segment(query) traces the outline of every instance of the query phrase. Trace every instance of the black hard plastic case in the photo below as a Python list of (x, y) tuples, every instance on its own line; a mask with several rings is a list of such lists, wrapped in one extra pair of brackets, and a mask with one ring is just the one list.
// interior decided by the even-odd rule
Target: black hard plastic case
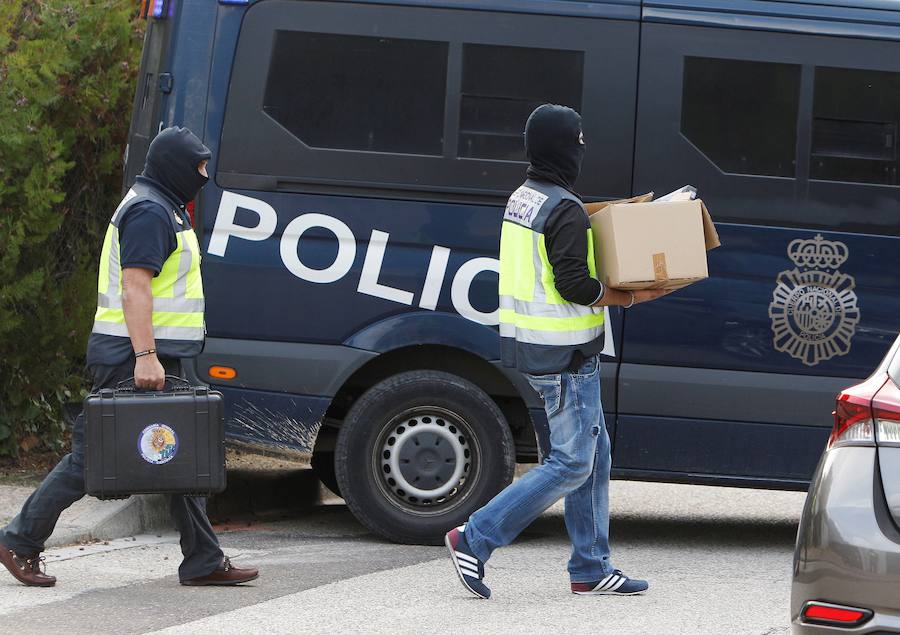
[(206, 496), (223, 491), (226, 485), (224, 441), (224, 410), (222, 394), (204, 387), (197, 387), (184, 384), (175, 384), (159, 392), (141, 392), (129, 387), (103, 390), (89, 396), (85, 402), (85, 481), (87, 493), (100, 499), (125, 498), (133, 494), (148, 494), (155, 493)]

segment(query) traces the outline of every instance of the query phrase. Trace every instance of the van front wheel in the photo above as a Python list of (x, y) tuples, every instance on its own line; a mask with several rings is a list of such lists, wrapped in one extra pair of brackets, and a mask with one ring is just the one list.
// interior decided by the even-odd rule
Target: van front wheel
[(341, 427), (335, 451), (335, 467), (338, 484), (348, 506), (357, 519), (373, 532), (395, 542), (414, 544), (441, 544), (445, 531), (466, 521), (467, 517), (511, 482), (515, 466), (515, 452), (511, 433), (503, 415), (488, 395), (475, 385), (457, 376), (437, 371), (412, 371), (393, 376), (372, 387), (352, 406)]

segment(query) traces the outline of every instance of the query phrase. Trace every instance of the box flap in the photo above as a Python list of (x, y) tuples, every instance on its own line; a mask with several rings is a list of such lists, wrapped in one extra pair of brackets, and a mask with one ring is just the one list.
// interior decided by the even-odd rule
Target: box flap
[(705, 244), (707, 251), (714, 249), (722, 245), (712, 219), (703, 201), (701, 200), (701, 205), (703, 225)]
[(652, 201), (653, 197), (653, 192), (649, 192), (649, 193), (631, 198), (598, 202), (585, 204), (585, 208), (589, 216), (590, 216), (613, 204), (628, 203), (642, 203)]

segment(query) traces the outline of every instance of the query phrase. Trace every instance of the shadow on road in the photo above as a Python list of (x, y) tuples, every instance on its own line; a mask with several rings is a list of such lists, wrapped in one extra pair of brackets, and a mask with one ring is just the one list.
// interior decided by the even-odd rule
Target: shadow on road
[[(692, 547), (699, 543), (712, 548), (731, 548), (741, 545), (748, 548), (771, 547), (780, 547), (793, 544), (796, 537), (797, 523), (782, 520), (772, 521), (763, 518), (733, 519), (705, 519), (649, 516), (623, 519), (612, 517), (610, 523), (610, 534), (613, 541), (626, 541), (630, 543), (663, 543), (676, 547)], [(547, 514), (535, 521), (521, 536), (521, 542), (537, 538), (557, 539), (562, 543), (569, 543), (562, 515)]]
[[(303, 537), (308, 540), (342, 538), (378, 542), (352, 515), (342, 501), (323, 488), (309, 469), (281, 473), (259, 472), (229, 473), (229, 489), (209, 502), (211, 517), (233, 531), (240, 530), (282, 532), (286, 540)], [(714, 549), (741, 546), (749, 548), (784, 547), (794, 543), (797, 528), (795, 520), (784, 516), (766, 517), (763, 511), (757, 515), (731, 516), (722, 509), (708, 515), (673, 504), (671, 508), (656, 509), (652, 512), (638, 509), (611, 517), (611, 536), (615, 542), (662, 544), (675, 548), (701, 545)], [(561, 507), (555, 507), (538, 519), (519, 537), (521, 543), (538, 540), (569, 544)], [(286, 525), (277, 521), (290, 521)]]

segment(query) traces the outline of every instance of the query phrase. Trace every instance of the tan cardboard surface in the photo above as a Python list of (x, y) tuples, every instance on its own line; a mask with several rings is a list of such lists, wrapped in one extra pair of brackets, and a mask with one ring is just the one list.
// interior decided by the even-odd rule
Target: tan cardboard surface
[(721, 246), (721, 243), (713, 221), (703, 201), (701, 200), (701, 204), (703, 220), (704, 235), (706, 250), (711, 250)]
[(609, 286), (623, 289), (678, 288), (708, 277), (706, 251), (720, 245), (719, 238), (707, 209), (701, 200), (650, 203), (651, 194), (624, 201), (616, 201), (588, 204), (587, 208), (595, 238), (595, 255), (597, 262), (598, 277)]

